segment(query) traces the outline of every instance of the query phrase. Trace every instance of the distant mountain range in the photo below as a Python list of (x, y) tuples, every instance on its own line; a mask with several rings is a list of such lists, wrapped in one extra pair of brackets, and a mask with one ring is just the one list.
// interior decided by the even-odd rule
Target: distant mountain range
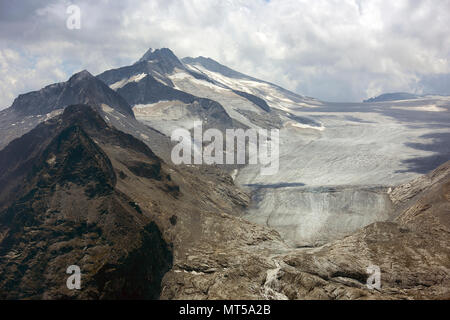
[[(281, 120), (277, 107), (287, 102), (300, 104), (306, 101), (316, 103), (316, 101), (293, 93), (274, 85), (242, 74), (232, 70), (210, 59), (204, 58), (185, 58), (180, 61), (169, 48), (155, 49), (150, 49), (133, 65), (103, 72), (97, 77), (123, 96), (134, 109), (136, 117), (143, 122), (167, 134), (173, 130), (173, 125), (184, 127), (188, 126), (187, 121), (201, 120), (205, 123), (205, 127), (213, 127), (222, 128), (226, 126), (241, 127), (245, 128), (258, 126), (271, 127), (279, 127)], [(164, 118), (169, 119), (172, 125), (167, 126), (167, 122), (161, 123)], [(180, 121), (175, 121), (176, 116)], [(286, 117), (285, 113), (281, 116)]]
[(386, 93), (363, 101), (366, 103), (391, 101), (402, 100), (406, 100), (417, 99), (421, 97), (420, 95), (417, 95), (409, 93), (398, 92), (396, 93)]

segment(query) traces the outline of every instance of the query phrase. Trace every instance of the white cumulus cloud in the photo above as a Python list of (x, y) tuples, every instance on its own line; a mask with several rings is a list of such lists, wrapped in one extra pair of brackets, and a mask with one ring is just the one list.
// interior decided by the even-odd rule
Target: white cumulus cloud
[[(85, 69), (95, 73), (134, 62), (150, 47), (169, 47), (179, 56), (207, 56), (237, 70), (281, 85), (296, 92), (328, 101), (358, 101), (384, 92), (405, 91), (418, 93), (427, 92), (450, 94), (450, 88), (442, 85), (441, 78), (448, 82), (450, 71), (450, 34), (448, 24), (450, 20), (450, 0), (269, 0), (184, 0), (60, 1), (26, 0), (18, 2), (0, 0), (0, 108), (9, 106), (18, 94), (37, 89), (52, 82), (66, 80), (72, 73)], [(72, 3), (81, 7), (81, 30), (66, 29), (67, 7)]]

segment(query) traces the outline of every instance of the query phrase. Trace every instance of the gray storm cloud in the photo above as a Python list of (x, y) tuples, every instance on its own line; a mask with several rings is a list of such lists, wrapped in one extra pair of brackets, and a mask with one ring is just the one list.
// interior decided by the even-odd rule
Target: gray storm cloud
[[(66, 80), (72, 73), (84, 69), (97, 73), (113, 67), (129, 64), (136, 60), (150, 47), (169, 47), (179, 56), (208, 56), (230, 67), (259, 78), (270, 81), (302, 94), (329, 101), (358, 101), (384, 92), (403, 91), (419, 93), (449, 94), (450, 54), (450, 0), (375, 1), (353, 0), (271, 0), (225, 1), (221, 0), (149, 1), (124, 0), (120, 1), (8, 1), (0, 0), (0, 108), (8, 107), (17, 95), (54, 82)], [(67, 8), (71, 3), (80, 6), (82, 26), (80, 30), (66, 29)]]

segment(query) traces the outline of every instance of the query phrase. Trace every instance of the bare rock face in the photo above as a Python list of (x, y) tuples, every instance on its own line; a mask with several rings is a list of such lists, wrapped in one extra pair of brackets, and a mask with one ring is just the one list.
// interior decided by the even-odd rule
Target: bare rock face
[[(277, 234), (244, 222), (236, 225), (233, 218), (226, 218), (229, 232), (237, 232), (223, 246), (206, 241), (200, 246), (190, 248), (181, 262), (175, 262), (172, 270), (166, 274), (163, 280), (162, 298), (173, 299), (228, 299), (232, 298), (249, 299), (448, 299), (450, 295), (450, 219), (450, 161), (427, 176), (412, 183), (412, 188), (422, 190), (411, 197), (409, 191), (401, 192), (402, 186), (393, 192), (400, 198), (409, 197), (409, 206), (399, 211), (395, 221), (374, 223), (351, 235), (318, 248), (292, 249), (284, 245)], [(381, 273), (379, 289), (369, 289), (366, 284), (369, 275), (367, 267), (377, 266)], [(205, 224), (205, 232), (210, 226)]]
[[(150, 75), (147, 75), (137, 83), (133, 81), (124, 85), (123, 87), (117, 89), (117, 93), (124, 97), (129, 104), (133, 106), (144, 106), (143, 109), (147, 109), (146, 106), (151, 106), (160, 101), (176, 101), (183, 106), (183, 120), (187, 118), (201, 120), (206, 128), (220, 128), (224, 132), (226, 128), (241, 127), (246, 127), (234, 120), (228, 115), (222, 105), (215, 101), (208, 99), (197, 97), (179, 90), (175, 89), (160, 82)], [(156, 113), (154, 108), (150, 107), (149, 114)], [(139, 117), (139, 112), (137, 112), (140, 120), (145, 123), (145, 117)], [(161, 120), (162, 116), (158, 114), (158, 119)], [(171, 107), (165, 111), (170, 113)], [(175, 107), (176, 110), (180, 109)], [(166, 134), (170, 134), (170, 131)]]
[(409, 204), (409, 201), (415, 198), (419, 194), (425, 190), (429, 188), (434, 184), (438, 183), (442, 180), (446, 178), (448, 173), (449, 167), (449, 163), (447, 162), (429, 174), (421, 176), (405, 184), (396, 187), (392, 190), (389, 193), (390, 198), (395, 206), (398, 208)]
[[(345, 299), (364, 298), (449, 299), (450, 293), (450, 161), (429, 174), (410, 183), (407, 188), (401, 186), (392, 191), (397, 199), (408, 199), (408, 206), (402, 209), (395, 221), (374, 223), (352, 235), (319, 248), (298, 251), (282, 257), (283, 267), (280, 272), (280, 291), (291, 299), (308, 298)], [(366, 287), (367, 267), (372, 265), (378, 266), (381, 270), (381, 287), (379, 291), (368, 291)], [(410, 190), (420, 190), (415, 193)]]
[(85, 103), (93, 106), (98, 107), (103, 103), (108, 105), (117, 110), (125, 115), (133, 117), (133, 113), (130, 107), (124, 99), (115, 92), (111, 90), (102, 82), (85, 70), (75, 74), (66, 82), (58, 83), (50, 85), (38, 91), (30, 92), (26, 94), (20, 95), (16, 98), (11, 107), (15, 111), (23, 116), (36, 115), (44, 115), (56, 110), (61, 109), (69, 105), (80, 103)]
[[(244, 244), (257, 243), (274, 236), (273, 232), (247, 223), (236, 217), (249, 202), (249, 197), (233, 185), (232, 178), (211, 167), (173, 167), (163, 162), (143, 142), (108, 125), (95, 110), (85, 105), (68, 106), (62, 115), (46, 121), (22, 137), (13, 141), (0, 152), (0, 274), (0, 298), (5, 299), (158, 299), (166, 289), (161, 277), (176, 264), (189, 270), (200, 270), (211, 261), (224, 261), (225, 265), (230, 264), (235, 257), (227, 253)], [(70, 290), (66, 287), (67, 269), (71, 265), (78, 265), (82, 273), (82, 290)], [(216, 270), (223, 268), (223, 264), (214, 263)], [(232, 269), (239, 266), (234, 260)], [(191, 258), (196, 251), (198, 258)]]
[[(146, 158), (149, 165), (161, 165), (160, 161), (143, 143), (108, 126), (98, 114), (87, 105), (69, 106), (63, 115), (40, 125), (29, 133), (14, 141), (0, 152), (0, 179), (1, 183), (0, 198), (0, 298), (5, 299), (62, 299), (69, 298), (88, 299), (111, 298), (159, 298), (161, 278), (172, 265), (172, 250), (162, 237), (160, 229), (135, 203), (132, 199), (117, 188), (117, 176), (110, 157), (99, 147), (103, 143), (116, 146), (127, 146), (127, 149)], [(73, 264), (81, 268), (83, 290), (69, 290), (66, 285), (66, 269)]]

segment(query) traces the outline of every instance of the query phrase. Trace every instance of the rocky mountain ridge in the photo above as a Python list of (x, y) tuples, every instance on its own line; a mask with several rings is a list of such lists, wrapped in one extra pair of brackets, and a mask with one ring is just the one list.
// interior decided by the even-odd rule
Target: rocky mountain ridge
[[(11, 108), (0, 112), (0, 269), (2, 275), (0, 297), (6, 299), (126, 299), (130, 298), (195, 299), (448, 299), (449, 289), (449, 163), (444, 164), (426, 177), (418, 174), (449, 158), (447, 149), (449, 105), (445, 98), (366, 104), (332, 104), (298, 95), (270, 83), (247, 76), (206, 58), (187, 58), (180, 60), (168, 49), (150, 50), (133, 65), (108, 71), (94, 78), (86, 71), (76, 74), (67, 81), (18, 97)], [(258, 165), (237, 167), (232, 177), (220, 166), (174, 166), (170, 159), (170, 133), (174, 128), (189, 127), (196, 119), (216, 128), (276, 128), (280, 130), (280, 171), (274, 176), (260, 177)], [(83, 276), (83, 291), (69, 291), (65, 285), (66, 267), (73, 264), (80, 265)], [(365, 283), (369, 266), (378, 266), (381, 271), (381, 290), (369, 290)]]
[[(62, 115), (44, 122), (28, 133), (12, 142), (0, 152), (1, 165), (0, 178), (2, 186), (0, 193), (0, 272), (3, 276), (1, 281), (0, 297), (4, 299), (59, 299), (70, 298), (95, 299), (158, 298), (161, 278), (172, 265), (172, 249), (162, 238), (159, 228), (139, 207), (132, 199), (116, 188), (120, 173), (115, 171), (111, 159), (100, 145), (106, 144), (127, 149), (146, 158), (146, 162), (136, 164), (138, 170), (151, 173), (154, 180), (165, 181), (160, 175), (161, 162), (142, 142), (108, 126), (96, 111), (85, 105), (68, 106)], [(80, 265), (83, 271), (83, 291), (71, 291), (65, 286), (66, 270), (71, 265)], [(167, 189), (173, 185), (167, 181)]]

